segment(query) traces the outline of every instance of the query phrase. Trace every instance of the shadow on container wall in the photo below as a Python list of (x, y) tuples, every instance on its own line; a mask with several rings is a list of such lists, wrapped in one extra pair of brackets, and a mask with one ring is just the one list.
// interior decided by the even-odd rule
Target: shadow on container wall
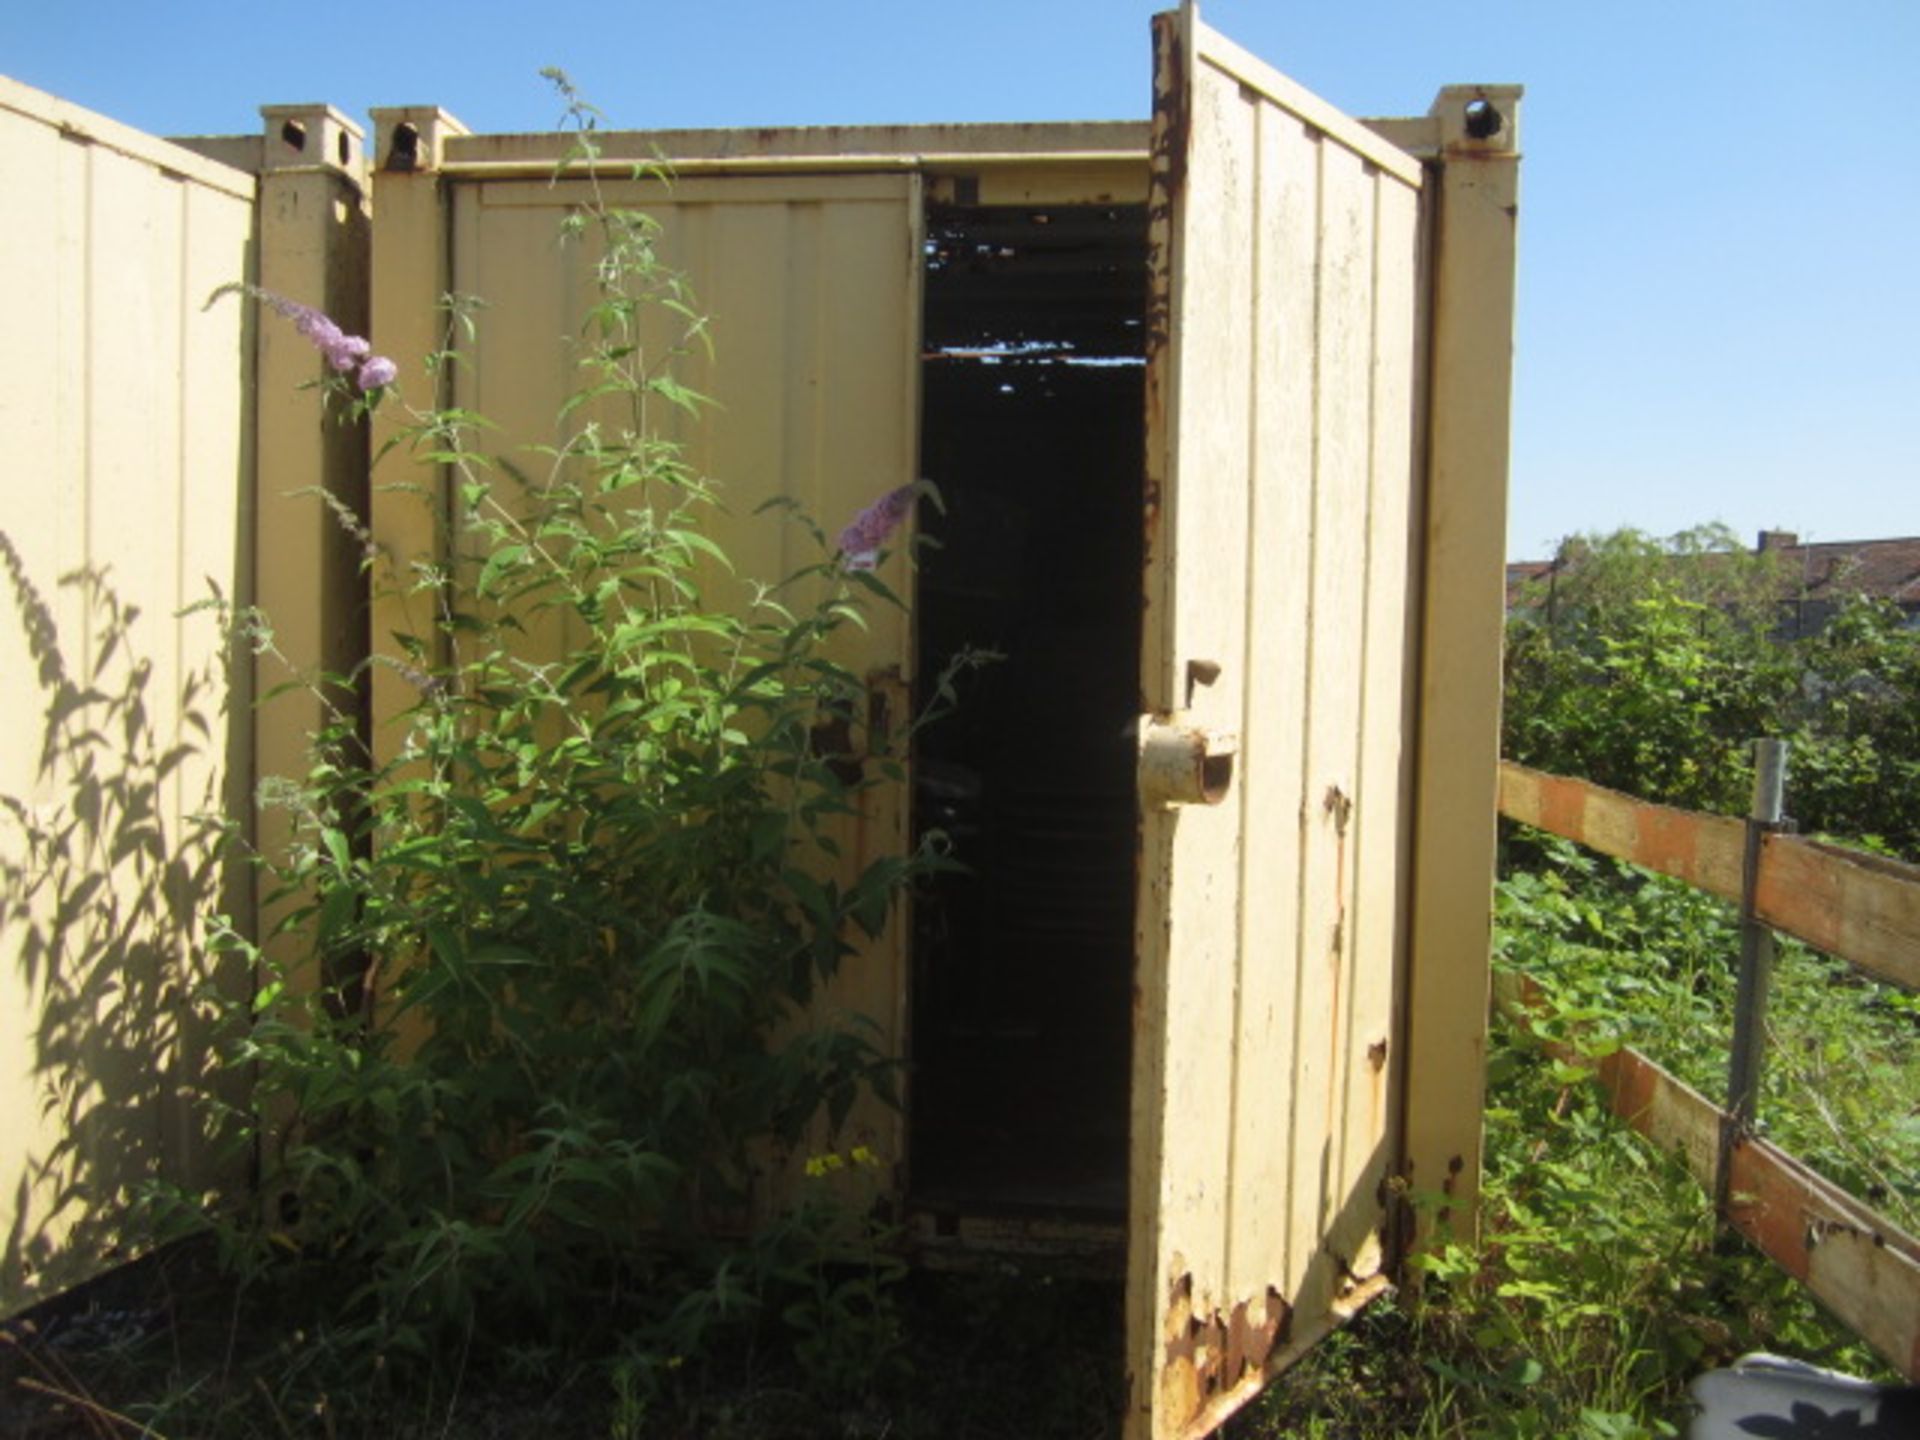
[[(0, 531), (0, 554), (44, 718), (31, 798), (0, 794), (0, 932), (8, 971), (0, 981), (14, 1011), (3, 1023), (26, 1043), (6, 1046), (9, 1122), (0, 1136), (0, 1207), (6, 1227), (0, 1270), (0, 1313), (9, 1313), (138, 1253), (154, 1240), (161, 1181), (213, 1197), (245, 1169), (244, 1158), (218, 1158), (213, 1131), (221, 1098), (235, 1100), (239, 1074), (220, 1075), (212, 1046), (207, 986), (239, 983), (204, 946), (207, 916), (239, 910), (221, 813), (239, 813), (222, 792), (234, 767), (219, 753), (226, 678), (205, 669), (184, 674), (177, 700), (153, 693), (153, 666), (141, 651), (155, 633), (101, 570), (76, 570), (58, 583), (77, 592), (87, 635), (63, 635), (54, 611), (8, 534)], [(35, 694), (24, 687), (9, 703), (31, 707)]]

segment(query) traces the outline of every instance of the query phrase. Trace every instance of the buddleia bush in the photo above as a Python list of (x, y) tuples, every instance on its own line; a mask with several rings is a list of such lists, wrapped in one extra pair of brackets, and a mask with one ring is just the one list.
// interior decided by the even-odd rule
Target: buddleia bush
[[(879, 574), (921, 487), (889, 490), (832, 541), (806, 516), (769, 513), (754, 523), (800, 527), (817, 557), (794, 574), (757, 584), (736, 575), (712, 533), (720, 497), (653, 421), (660, 406), (698, 414), (706, 403), (677, 377), (677, 361), (706, 337), (693, 297), (658, 257), (654, 222), (592, 201), (566, 217), (565, 239), (589, 253), (596, 294), (576, 340), (580, 379), (546, 446), (505, 449), (481, 415), (409, 405), (397, 368), (317, 312), (286, 297), (260, 296), (322, 351), (324, 401), (349, 421), (400, 415), (374, 478), (415, 492), (442, 528), (442, 558), (384, 555), (358, 516), (340, 512), (362, 545), (373, 586), (411, 619), (386, 661), (410, 696), (371, 757), (353, 704), (315, 739), (311, 768), (266, 795), (292, 817), (292, 845), (259, 859), (283, 918), (260, 944), (227, 927), (221, 941), (261, 976), (255, 999), (230, 1015), (228, 1061), (256, 1073), (252, 1109), (233, 1117), (238, 1136), (261, 1147), (260, 1212), (226, 1233), (231, 1250), (323, 1314), (332, 1337), (390, 1360), (442, 1363), (478, 1342), (533, 1353), (617, 1316), (627, 1351), (671, 1361), (764, 1306), (770, 1289), (831, 1250), (831, 1216), (741, 1236), (766, 1198), (764, 1168), (820, 1121), (836, 1127), (864, 1091), (890, 1098), (896, 1069), (867, 1020), (814, 1003), (861, 937), (878, 936), (904, 886), (942, 862), (936, 838), (836, 883), (835, 826), (899, 766), (822, 752), (823, 734), (841, 750), (866, 711), (863, 679), (833, 657), (834, 636), (895, 597)], [(459, 365), (484, 312), (461, 304), (432, 371)], [(366, 675), (309, 678), (317, 694), (336, 698), (365, 683)], [(596, 157), (590, 118), (569, 163), (590, 172)], [(272, 645), (267, 621), (246, 617), (255, 645)]]

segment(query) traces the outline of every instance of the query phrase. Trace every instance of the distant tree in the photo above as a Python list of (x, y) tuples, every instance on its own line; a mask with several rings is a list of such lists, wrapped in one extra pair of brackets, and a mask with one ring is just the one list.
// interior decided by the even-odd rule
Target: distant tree
[(1793, 744), (1789, 793), (1804, 828), (1877, 842), (1909, 859), (1920, 859), (1920, 630), (1908, 628), (1904, 612), (1890, 601), (1855, 596), (1818, 634), (1794, 645), (1803, 661), (1799, 689), (1790, 708), (1795, 722), (1787, 737)]
[(1904, 629), (1899, 608), (1863, 597), (1846, 601), (1837, 618), (1816, 636), (1786, 641), (1776, 635), (1781, 602), (1792, 597), (1792, 582), (1774, 554), (1748, 552), (1731, 532), (1715, 525), (1659, 539), (1631, 529), (1564, 541), (1552, 570), (1517, 597), (1508, 621), (1503, 752), (1512, 759), (1673, 804), (1726, 813), (1744, 813), (1751, 784), (1750, 740), (1765, 735), (1791, 742), (1789, 806), (1804, 828), (1883, 845), (1906, 855), (1920, 854), (1920, 633)]

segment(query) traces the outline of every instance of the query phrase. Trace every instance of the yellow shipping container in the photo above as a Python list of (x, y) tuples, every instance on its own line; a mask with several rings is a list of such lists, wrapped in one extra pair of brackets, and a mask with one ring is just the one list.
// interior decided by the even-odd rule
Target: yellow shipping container
[[(1494, 841), (1519, 88), (1452, 86), (1413, 119), (1351, 120), (1205, 27), (1192, 6), (1155, 19), (1150, 123), (873, 127), (600, 135), (601, 175), (556, 174), (569, 136), (474, 136), (437, 108), (378, 110), (370, 177), (352, 124), (324, 107), (267, 107), (264, 136), (190, 141), (198, 156), (135, 136), (86, 152), (140, 159), (124, 181), (81, 167), (47, 115), (7, 153), (37, 155), (61, 236), (11, 235), (6, 280), (47, 269), (31, 334), (78, 335), (79, 299), (113, 277), (86, 264), (76, 178), (135, 190), (197, 217), (165, 287), (104, 303), (157, 318), (159, 342), (221, 351), (129, 410), (152, 424), (53, 440), (44, 474), (95, 457), (32, 504), (87, 507), (99, 523), (12, 511), (33, 575), (105, 558), (154, 617), (195, 599), (200, 568), (273, 613), (295, 663), (345, 671), (405, 621), (362, 605), (357, 553), (316, 493), (371, 510), (373, 539), (393, 556), (441, 558), (430, 514), (369, 482), (366, 435), (321, 424), (295, 386), (314, 366), (299, 338), (239, 318), (177, 325), (219, 283), (246, 276), (367, 330), (410, 376), (443, 343), (448, 292), (485, 297), (478, 338), (435, 398), (489, 415), (511, 442), (541, 442), (576, 377), (569, 342), (592, 284), (558, 225), (590, 192), (655, 217), (662, 260), (686, 274), (717, 340), (684, 378), (717, 404), (663, 427), (729, 502), (722, 542), (747, 576), (777, 578), (806, 557), (759, 502), (786, 496), (832, 528), (886, 490), (926, 477), (947, 501), (922, 527), (942, 544), (885, 576), (908, 602), (835, 643), (871, 686), (870, 739), (965, 645), (1002, 650), (952, 722), (922, 733), (900, 785), (872, 789), (842, 839), (849, 869), (942, 828), (972, 868), (935, 886), (846, 964), (825, 1004), (864, 1012), (911, 1068), (905, 1106), (858, 1109), (842, 1142), (880, 1154), (915, 1246), (930, 1259), (1005, 1249), (1104, 1260), (1126, 1271), (1131, 1438), (1204, 1435), (1314, 1341), (1385, 1289), (1414, 1235), (1408, 1189), (1439, 1194), (1441, 1217), (1470, 1224), (1478, 1169)], [(13, 913), (0, 1008), (8, 1256), (60, 1247), (48, 1183), (110, 1218), (118, 1182), (37, 1180), (64, 1122), (31, 1119), (49, 1072), (26, 1056), (49, 997), (23, 980)], [(145, 395), (144, 341), (97, 325), (48, 368), (14, 356), (8, 394), (48, 394), (35, 413), (68, 417), (89, 384)], [(150, 543), (154, 510), (105, 487), (119, 447), (193, 458), (167, 507), (169, 545), (105, 543), (130, 519)], [(317, 699), (223, 733), (230, 780), (296, 769)], [(41, 720), (28, 706), (7, 733), (5, 791), (31, 791)], [(397, 669), (372, 667), (372, 737), (409, 697)], [(166, 692), (198, 661), (171, 631)], [(632, 163), (660, 159), (673, 180), (626, 178)], [(62, 1085), (94, 1083), (85, 1057), (69, 1057)], [(29, 112), (9, 88), (0, 121)], [(10, 682), (29, 657), (0, 651)]]
[[(717, 402), (709, 416), (666, 426), (731, 504), (722, 540), (747, 575), (777, 578), (802, 558), (758, 503), (782, 495), (833, 527), (883, 491), (926, 477), (947, 501), (924, 525), (941, 547), (886, 578), (908, 597), (843, 654), (891, 710), (967, 643), (1004, 651), (951, 722), (921, 736), (906, 785), (873, 792), (846, 840), (849, 871), (935, 825), (954, 835), (972, 873), (938, 887), (846, 965), (827, 1004), (865, 1012), (911, 1066), (906, 1106), (857, 1111), (849, 1136), (894, 1164), (894, 1189), (923, 1252), (1010, 1249), (1127, 1254), (1131, 1435), (1199, 1435), (1384, 1286), (1408, 1238), (1403, 1187), (1444, 1192), (1442, 1211), (1470, 1217), (1478, 1158), (1493, 836), (1519, 89), (1448, 87), (1424, 117), (1350, 120), (1202, 25), (1191, 8), (1156, 20), (1152, 124), (988, 125), (598, 134), (599, 176), (560, 175), (568, 136), (476, 136), (431, 107), (376, 111), (372, 329), (405, 368), (441, 343), (434, 305), (447, 292), (484, 297), (479, 335), (438, 396), (537, 441), (575, 382), (567, 342), (588, 289), (583, 260), (556, 245), (559, 222), (592, 194), (657, 220), (661, 258), (688, 278), (718, 342), (683, 378)], [(397, 556), (431, 547), (420, 509), (375, 487), (374, 535)], [(403, 677), (375, 670), (375, 730), (408, 700)], [(674, 179), (627, 178), (658, 158)]]

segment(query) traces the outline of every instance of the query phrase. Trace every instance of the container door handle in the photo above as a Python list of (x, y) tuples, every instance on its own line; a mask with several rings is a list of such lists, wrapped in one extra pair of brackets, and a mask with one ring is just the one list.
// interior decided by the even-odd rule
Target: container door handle
[(1225, 799), (1231, 787), (1239, 739), (1235, 733), (1201, 726), (1184, 710), (1170, 714), (1142, 716), (1139, 727), (1138, 781), (1143, 805), (1152, 808), (1168, 808), (1179, 805), (1217, 805)]

